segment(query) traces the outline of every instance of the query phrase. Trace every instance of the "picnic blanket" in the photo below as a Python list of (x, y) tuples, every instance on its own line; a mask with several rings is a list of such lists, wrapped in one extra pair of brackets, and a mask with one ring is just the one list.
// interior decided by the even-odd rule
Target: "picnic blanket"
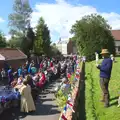
[(20, 98), (20, 96), (19, 92), (16, 91), (12, 88), (7, 89), (5, 86), (1, 86), (0, 89), (0, 103), (3, 102), (5, 103), (6, 102), (10, 100), (16, 100)]

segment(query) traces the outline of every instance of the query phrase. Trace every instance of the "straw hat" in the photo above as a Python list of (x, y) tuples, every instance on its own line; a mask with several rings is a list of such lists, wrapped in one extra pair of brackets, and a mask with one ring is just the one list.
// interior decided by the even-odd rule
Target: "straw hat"
[(108, 49), (102, 49), (102, 52), (99, 54), (109, 54), (109, 53)]

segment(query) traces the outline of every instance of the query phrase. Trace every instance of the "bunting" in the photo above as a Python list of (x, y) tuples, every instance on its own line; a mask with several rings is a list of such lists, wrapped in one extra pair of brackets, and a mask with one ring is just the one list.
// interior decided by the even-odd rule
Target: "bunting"
[[(59, 120), (67, 120), (66, 115), (67, 109), (69, 109), (74, 113), (75, 113), (74, 106), (74, 102), (70, 94), (68, 96), (68, 101), (67, 99), (66, 106), (64, 108)], [(75, 78), (73, 79), (79, 80), (80, 78), (80, 70), (79, 63), (78, 61), (77, 68), (75, 74)], [(67, 74), (67, 77), (69, 78), (72, 76), (69, 74)], [(75, 90), (76, 94), (77, 96), (78, 94), (78, 90)], [(75, 87), (77, 87), (76, 85)]]

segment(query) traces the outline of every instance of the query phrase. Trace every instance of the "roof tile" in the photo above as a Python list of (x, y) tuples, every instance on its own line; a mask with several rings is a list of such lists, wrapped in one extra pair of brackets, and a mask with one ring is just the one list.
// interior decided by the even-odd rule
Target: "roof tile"
[(5, 57), (5, 60), (9, 60), (18, 59), (26, 59), (27, 57), (23, 52), (18, 49), (10, 48), (1, 48), (0, 50), (0, 54)]
[(111, 34), (112, 34), (115, 40), (120, 40), (120, 30), (111, 30)]

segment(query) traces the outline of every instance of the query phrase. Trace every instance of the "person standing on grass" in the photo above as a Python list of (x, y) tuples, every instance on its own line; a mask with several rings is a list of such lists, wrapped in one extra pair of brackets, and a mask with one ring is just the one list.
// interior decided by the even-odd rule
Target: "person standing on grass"
[(98, 65), (96, 65), (97, 67), (100, 71), (100, 85), (103, 93), (103, 97), (101, 101), (102, 102), (106, 103), (105, 104), (105, 107), (109, 107), (109, 99), (110, 97), (108, 88), (111, 75), (112, 67), (112, 61), (109, 55), (109, 53), (107, 49), (103, 49), (101, 53), (101, 54), (103, 58), (102, 64), (100, 65), (96, 64)]

